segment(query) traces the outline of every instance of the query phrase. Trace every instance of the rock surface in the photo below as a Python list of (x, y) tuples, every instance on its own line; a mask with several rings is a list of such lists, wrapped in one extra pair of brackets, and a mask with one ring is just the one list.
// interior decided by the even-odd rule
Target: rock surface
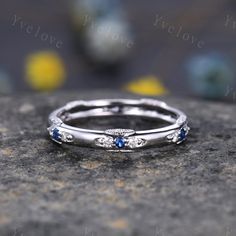
[(62, 93), (54, 95), (33, 95), (14, 97), (0, 97), (0, 236), (42, 236), (46, 235), (95, 236), (127, 235), (142, 236), (196, 236), (200, 235), (215, 236), (236, 236), (236, 124), (235, 120), (236, 114), (235, 104), (229, 105), (178, 98), (167, 97), (163, 99), (172, 105), (182, 109), (187, 113), (190, 119), (191, 131), (187, 142), (179, 146), (170, 145), (127, 154), (114, 154), (103, 151), (86, 148), (58, 146), (49, 140), (46, 131), (48, 114), (55, 108), (62, 105), (71, 100), (83, 98), (126, 97), (131, 95), (109, 92), (78, 93)]

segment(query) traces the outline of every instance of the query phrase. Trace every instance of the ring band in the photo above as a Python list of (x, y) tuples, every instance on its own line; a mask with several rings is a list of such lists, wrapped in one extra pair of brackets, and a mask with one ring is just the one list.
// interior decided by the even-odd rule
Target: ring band
[[(170, 107), (164, 102), (152, 99), (141, 99), (137, 100), (133, 99), (105, 99), (101, 100), (83, 101), (82, 100), (70, 102), (66, 105), (52, 112), (49, 117), (49, 123), (50, 127), (48, 129), (51, 139), (60, 144), (64, 143), (91, 147), (102, 148), (108, 151), (113, 151), (128, 152), (137, 149), (157, 145), (158, 143), (169, 142), (180, 144), (185, 140), (190, 129), (187, 124), (187, 116), (180, 110)], [(170, 123), (169, 125), (164, 127), (145, 130), (122, 129), (120, 128), (109, 129), (104, 131), (100, 130), (94, 130), (75, 127), (69, 124), (72, 122), (82, 118), (95, 117), (102, 117), (105, 116), (134, 116), (152, 118)]]

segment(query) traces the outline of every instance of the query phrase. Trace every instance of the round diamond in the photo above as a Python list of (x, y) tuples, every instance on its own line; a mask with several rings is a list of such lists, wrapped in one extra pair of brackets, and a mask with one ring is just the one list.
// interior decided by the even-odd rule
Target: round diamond
[(95, 140), (95, 144), (98, 146), (106, 148), (112, 148), (113, 144), (113, 138), (108, 136), (104, 136)]
[(130, 137), (128, 140), (128, 145), (130, 148), (134, 148), (141, 147), (145, 145), (146, 141), (140, 138), (134, 137)]

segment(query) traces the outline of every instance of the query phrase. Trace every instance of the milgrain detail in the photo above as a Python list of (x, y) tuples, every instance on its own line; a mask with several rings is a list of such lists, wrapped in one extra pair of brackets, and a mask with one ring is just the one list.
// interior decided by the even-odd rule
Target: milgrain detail
[(109, 129), (105, 131), (105, 134), (113, 136), (129, 136), (135, 134), (135, 131), (131, 129)]

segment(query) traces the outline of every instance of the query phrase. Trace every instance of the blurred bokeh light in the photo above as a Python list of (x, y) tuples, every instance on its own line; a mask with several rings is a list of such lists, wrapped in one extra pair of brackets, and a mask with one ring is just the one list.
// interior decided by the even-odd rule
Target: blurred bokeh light
[[(1, 38), (0, 51), (0, 94), (65, 90), (117, 89), (148, 96), (162, 95), (166, 93), (183, 96), (195, 96), (220, 100), (231, 101), (235, 100), (236, 89), (234, 64), (235, 60), (236, 24), (236, 6), (232, 0), (204, 0), (195, 1), (191, 0), (157, 1), (151, 0), (147, 2), (139, 0), (135, 1), (103, 0), (57, 0), (48, 1), (44, 0), (36, 1), (25, 0), (21, 1), (10, 0), (1, 3), (0, 14), (0, 34)], [(150, 75), (156, 79), (150, 79)]]

